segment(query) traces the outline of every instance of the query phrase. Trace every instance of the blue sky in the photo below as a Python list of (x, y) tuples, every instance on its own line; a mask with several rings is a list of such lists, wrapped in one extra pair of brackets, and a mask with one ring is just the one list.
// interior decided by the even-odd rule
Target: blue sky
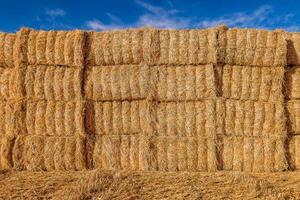
[(0, 31), (13, 32), (17, 31), (21, 27), (29, 27), (37, 29), (75, 29), (96, 30), (98, 31), (122, 28), (152, 26), (162, 28), (204, 28), (214, 26), (218, 24), (226, 24), (230, 27), (245, 27), (269, 29), (275, 29), (279, 28), (291, 31), (300, 31), (300, 1), (294, 0), (281, 0), (265, 1), (253, 0), (249, 1), (243, 0), (225, 0), (221, 1), (207, 0), (198, 1), (194, 0), (123, 0), (104, 0), (100, 1), (94, 0), (77, 1), (73, 0), (29, 0), (25, 1), (17, 0), (2, 0), (0, 11)]

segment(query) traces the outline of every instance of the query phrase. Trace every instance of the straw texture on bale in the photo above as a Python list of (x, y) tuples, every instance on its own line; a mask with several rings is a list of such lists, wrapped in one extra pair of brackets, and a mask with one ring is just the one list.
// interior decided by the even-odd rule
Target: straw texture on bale
[(287, 64), (290, 65), (295, 66), (300, 65), (300, 57), (299, 59), (300, 53), (300, 35), (298, 32), (294, 32), (292, 33), (284, 33), (286, 34), (287, 46)]
[(85, 149), (85, 139), (78, 137), (55, 137), (33, 136), (22, 136), (16, 138), (14, 148), (12, 154), (13, 168), (17, 170), (23, 169), (24, 170), (35, 171), (44, 170), (48, 171), (55, 170), (81, 170), (86, 169), (86, 161), (84, 149)]
[(145, 100), (139, 100), (135, 101), (120, 101), (94, 102), (90, 102), (90, 106), (86, 109), (86, 126), (88, 126), (88, 134), (103, 135), (110, 135), (137, 134), (150, 135), (154, 133), (155, 129), (154, 125), (155, 121), (155, 108), (154, 104)]
[(289, 67), (289, 68), (286, 73), (286, 92), (287, 98), (292, 99), (300, 99), (300, 67), (298, 66), (292, 66), (294, 67)]
[(10, 100), (17, 100), (22, 98), (23, 97), (23, 93), (20, 87), (22, 83), (21, 84), (21, 79), (18, 78), (19, 73), (18, 69), (14, 68), (2, 68), (0, 65), (0, 99), (1, 101)]
[(33, 100), (55, 100), (59, 101), (82, 100), (82, 92), (81, 90), (83, 81), (82, 80), (82, 69), (78, 68), (73, 68), (50, 66), (41, 65), (35, 66), (31, 66), (33, 65), (27, 67), (25, 75), (25, 81), (24, 85), (25, 89), (25, 95), (26, 99)]
[(285, 138), (283, 137), (244, 137), (237, 137), (227, 136), (222, 138), (222, 147), (219, 148), (222, 149), (222, 160), (223, 170), (254, 172), (266, 172), (283, 171), (288, 169), (288, 165), (286, 157), (285, 146)]
[(145, 99), (149, 96), (152, 89), (151, 86), (151, 71), (149, 66), (145, 64), (138, 65), (125, 65), (107, 66), (91, 67), (87, 69), (87, 74), (85, 82), (85, 97), (88, 99), (98, 101), (107, 101), (114, 100), (112, 101), (123, 100), (134, 100)]
[(75, 31), (42, 31), (28, 30), (26, 34), (26, 41), (25, 41), (27, 52), (27, 56), (26, 56), (28, 64), (35, 65), (62, 65), (71, 67), (76, 66), (83, 67), (84, 61), (84, 50), (85, 32), (77, 30)]
[(0, 135), (4, 135), (13, 136), (17, 135), (24, 134), (26, 133), (25, 126), (25, 120), (24, 122), (25, 116), (24, 109), (25, 107), (24, 102), (20, 101), (0, 101)]
[(232, 65), (253, 66), (275, 66), (282, 67), (286, 64), (287, 48), (285, 33), (282, 31), (272, 31), (249, 29), (230, 29), (220, 33), (219, 38), (226, 37), (225, 47), (226, 45), (224, 56), (225, 56), (224, 63)]
[[(157, 72), (157, 83), (155, 89), (156, 99), (159, 101), (175, 101), (194, 100), (213, 99), (217, 95), (216, 88), (216, 82), (214, 69), (213, 65), (198, 65), (194, 66), (190, 65), (184, 66), (156, 66)], [(156, 80), (153, 77), (152, 80)]]
[(289, 121), (288, 126), (289, 134), (299, 134), (300, 132), (300, 101), (298, 100), (291, 100), (287, 102), (287, 112)]
[(29, 135), (54, 136), (64, 136), (81, 135), (85, 135), (84, 122), (84, 103), (80, 101), (42, 101), (26, 101), (26, 128)]
[(240, 100), (228, 100), (218, 99), (216, 108), (217, 118), (217, 133), (223, 135), (221, 134), (236, 136), (262, 136), (266, 137), (279, 136), (286, 136), (287, 132), (286, 121), (287, 123), (285, 112), (284, 103), (279, 101), (277, 102), (267, 102), (247, 100), (246, 101)]
[(216, 132), (216, 102), (213, 100), (207, 100), (205, 101), (192, 101), (184, 103), (185, 102), (164, 102), (158, 103), (157, 108), (157, 134), (160, 136), (182, 136), (208, 138), (215, 138)]
[(222, 96), (226, 98), (234, 99), (249, 100), (272, 101), (276, 101), (283, 100), (284, 96), (282, 92), (283, 88), (284, 76), (285, 71), (283, 67), (264, 67), (242, 66), (236, 66), (226, 65), (223, 67), (222, 86)]
[(147, 29), (137, 29), (135, 30), (114, 31), (106, 32), (91, 32), (87, 33), (87, 41), (88, 47), (87, 64), (92, 66), (99, 65), (111, 65), (134, 64), (138, 64), (145, 61), (148, 64), (200, 64), (217, 63), (217, 29), (197, 30), (169, 30)]
[(14, 142), (14, 138), (10, 136), (4, 135), (0, 135), (0, 170), (11, 169), (13, 165), (12, 158), (12, 153)]
[(295, 135), (295, 136), (290, 137), (289, 142), (289, 147), (288, 151), (290, 156), (289, 159), (290, 168), (293, 170), (299, 170), (300, 168), (300, 137), (299, 135)]
[(146, 137), (135, 135), (106, 135), (97, 138), (93, 152), (93, 156), (94, 166), (97, 168), (107, 170), (129, 170), (134, 171), (138, 170), (147, 171), (214, 171), (218, 170), (217, 155), (217, 150), (215, 141), (212, 139), (198, 139), (191, 137)]
[(16, 35), (14, 34), (9, 34), (1, 32), (0, 33), (0, 67), (5, 68), (10, 68), (14, 67), (14, 48), (16, 37)]

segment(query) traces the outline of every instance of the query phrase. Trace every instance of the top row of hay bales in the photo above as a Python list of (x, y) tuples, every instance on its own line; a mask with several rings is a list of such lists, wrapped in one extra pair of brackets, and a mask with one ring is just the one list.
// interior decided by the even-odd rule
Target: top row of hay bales
[(81, 67), (85, 66), (135, 64), (143, 62), (152, 65), (157, 65), (168, 64), (173, 65), (222, 64), (256, 66), (282, 66), (287, 64), (300, 65), (298, 57), (300, 53), (300, 33), (286, 33), (280, 30), (273, 31), (249, 29), (227, 29), (224, 25), (216, 28), (206, 29), (182, 30), (163, 30), (148, 28), (98, 32), (72, 31), (39, 31), (28, 29), (21, 29), (16, 35), (12, 34), (0, 33), (0, 67), (13, 67), (17, 60), (21, 60), (27, 64), (34, 65), (42, 64), (51, 65), (59, 65), (72, 67), (76, 66)]

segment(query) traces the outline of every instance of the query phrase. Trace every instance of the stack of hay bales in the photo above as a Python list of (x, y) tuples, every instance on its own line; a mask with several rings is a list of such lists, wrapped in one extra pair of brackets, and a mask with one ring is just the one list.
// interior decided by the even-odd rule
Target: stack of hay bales
[[(298, 57), (299, 33), (287, 34), (281, 31), (269, 31), (249, 29), (228, 29), (224, 27), (202, 30), (174, 30), (140, 29), (99, 32), (69, 31), (37, 31), (23, 28), (14, 35), (0, 32), (0, 169), (33, 170), (78, 170), (99, 168), (106, 170), (150, 171), (202, 171), (233, 170), (253, 172), (282, 171), (289, 167), (297, 170), (300, 166), (300, 139), (297, 135), (300, 130), (299, 120), (300, 105), (297, 79), (300, 74)], [(296, 50), (292, 51), (285, 38), (290, 38), (290, 43), (294, 45)], [(287, 80), (287, 94), (283, 85)], [(285, 74), (286, 63), (290, 66)], [(289, 144), (289, 153), (287, 149), (287, 140)], [(287, 138), (287, 131), (291, 137)]]
[(300, 170), (300, 135), (299, 137), (300, 131), (300, 59), (300, 33), (287, 33), (288, 50), (287, 55), (287, 61), (288, 67), (287, 65), (286, 84), (286, 93), (288, 121), (289, 144), (290, 168), (294, 170)]
[(220, 39), (224, 37), (222, 46), (224, 58), (220, 60), (223, 65), (222, 69), (221, 88), (221, 98), (217, 107), (218, 123), (218, 133), (223, 144), (221, 148), (223, 170), (233, 170), (254, 172), (273, 171), (281, 171), (288, 168), (285, 151), (285, 144), (287, 132), (286, 127), (285, 104), (283, 90), (284, 74), (286, 62), (286, 43), (284, 31), (272, 31), (245, 29), (231, 29), (219, 34)]
[(11, 157), (11, 154), (14, 143), (14, 136), (23, 133), (24, 129), (22, 129), (21, 110), (22, 112), (23, 107), (20, 101), (22, 95), (20, 88), (20, 80), (17, 74), (18, 70), (15, 66), (15, 62), (14, 45), (16, 41), (16, 37), (14, 34), (0, 33), (0, 119), (0, 169), (7, 169), (12, 168), (13, 164)]
[[(10, 95), (7, 91), (14, 95), (17, 102), (12, 101), (7, 101), (1, 104), (1, 112), (4, 113), (7, 127), (4, 132), (9, 132), (10, 138), (12, 145), (7, 144), (6, 139), (2, 138), (1, 150), (9, 156), (9, 168), (20, 170), (80, 170), (86, 168), (85, 148), (84, 105), (82, 90), (82, 84), (84, 56), (83, 52), (84, 44), (84, 33), (80, 31), (72, 31), (68, 32), (58, 31), (37, 31), (26, 29), (22, 29), (14, 36), (7, 36), (0, 41), (5, 43), (4, 56), (4, 61), (3, 75), (7, 74), (8, 78), (14, 79), (13, 81), (2, 79), (8, 86), (2, 85), (3, 95)], [(8, 76), (9, 70), (13, 69), (14, 76)], [(14, 58), (14, 63), (8, 56), (13, 52)], [(14, 44), (8, 40), (11, 38), (16, 38)], [(13, 51), (5, 47), (9, 44)], [(14, 68), (8, 68), (13, 62)], [(5, 155), (0, 157), (5, 159)]]
[(172, 31), (166, 30), (140, 29), (131, 30), (104, 32), (91, 32), (87, 34), (87, 63), (85, 81), (85, 96), (88, 103), (86, 119), (90, 144), (87, 145), (92, 153), (89, 157), (93, 162), (92, 167), (107, 169), (176, 171), (180, 170), (199, 171), (217, 171), (217, 160), (215, 122), (215, 104), (216, 90), (213, 63), (216, 63), (217, 51), (217, 29), (203, 30), (176, 30)]

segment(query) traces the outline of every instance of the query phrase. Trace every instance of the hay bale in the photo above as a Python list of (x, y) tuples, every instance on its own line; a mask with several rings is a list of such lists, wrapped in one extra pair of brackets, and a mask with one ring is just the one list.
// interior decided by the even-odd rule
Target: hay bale
[(125, 135), (121, 135), (123, 136), (120, 136), (121, 140), (120, 149), (120, 156), (121, 168), (126, 170), (130, 170), (131, 169), (130, 164), (130, 136)]
[(26, 136), (18, 136), (15, 141), (15, 144), (12, 151), (12, 159), (14, 168), (18, 170), (42, 171), (63, 170), (82, 170), (86, 169), (86, 159), (84, 150), (85, 146), (84, 138), (78, 137), (53, 137), (37, 136), (39, 135), (32, 136), (28, 135)]
[(290, 65), (299, 65), (300, 63), (299, 59), (300, 45), (300, 34), (296, 32), (292, 32), (294, 33), (284, 33), (286, 34), (287, 44), (287, 64)]
[(187, 171), (188, 160), (187, 143), (187, 138), (183, 138), (180, 140), (178, 140), (177, 148), (178, 148), (177, 152), (178, 162), (178, 171)]
[(48, 137), (45, 139), (44, 154), (44, 160), (45, 170), (47, 171), (51, 171), (55, 170), (54, 155), (55, 149), (54, 149), (57, 138), (55, 137)]
[[(35, 53), (35, 55), (33, 54), (36, 60), (36, 63), (42, 63), (40, 64), (47, 63), (46, 58), (46, 52), (47, 36), (47, 32), (45, 31), (40, 31), (36, 33), (36, 40), (34, 46), (30, 47), (31, 44), (28, 41), (28, 52), (30, 53), (31, 48), (33, 48)], [(28, 61), (31, 62), (29, 61), (34, 60), (32, 58), (28, 57)]]
[(27, 50), (27, 55), (28, 63), (32, 65), (46, 64), (47, 65), (62, 65), (83, 67), (84, 61), (84, 55), (83, 51), (84, 43), (84, 32), (76, 30), (67, 32), (63, 31), (42, 31), (28, 30), (27, 36), (25, 40), (28, 51)]
[[(50, 31), (49, 30), (47, 34), (46, 47), (47, 47), (45, 51), (46, 51), (46, 59), (48, 62), (49, 63), (55, 63), (55, 43), (57, 31), (51, 30)], [(32, 57), (34, 57), (34, 53), (33, 52), (33, 56), (29, 56)]]
[(279, 66), (283, 67), (286, 63), (286, 53), (287, 49), (286, 46), (285, 33), (282, 31), (270, 31), (250, 29), (230, 29), (225, 32), (226, 42), (226, 52), (225, 56), (224, 63), (232, 65), (255, 66)]
[(225, 65), (223, 69), (222, 84), (222, 96), (226, 98), (237, 99), (250, 100), (274, 101), (283, 100), (284, 96), (282, 91), (282, 87), (284, 80), (284, 68), (278, 67), (271, 68), (269, 67), (261, 67), (241, 66), (237, 66)]
[(293, 170), (299, 170), (300, 166), (300, 156), (299, 158), (300, 152), (300, 137), (298, 136), (292, 136), (289, 141), (288, 145), (289, 149), (288, 148), (289, 160), (290, 168)]
[(31, 135), (49, 135), (62, 136), (85, 135), (84, 124), (84, 114), (84, 103), (79, 101), (62, 102), (50, 101), (27, 101), (26, 106), (26, 123), (27, 133)]
[(14, 144), (14, 138), (7, 136), (1, 135), (0, 138), (0, 169), (3, 170), (8, 169), (12, 169), (13, 165), (12, 157), (12, 153)]
[(217, 39), (217, 29), (208, 29), (206, 30), (159, 30), (160, 46), (160, 51), (159, 64), (201, 64), (216, 63), (217, 61), (216, 49)]
[(24, 153), (23, 155), (24, 157), (26, 169), (30, 171), (36, 171), (45, 170), (44, 161), (44, 144), (45, 140), (43, 137), (39, 136), (27, 136), (25, 139), (24, 150), (23, 148)]
[(13, 136), (20, 135), (26, 133), (25, 121), (24, 102), (20, 101), (3, 101), (1, 102), (0, 103), (0, 112), (2, 113), (1, 118), (3, 125), (1, 131), (2, 129), (2, 134)]
[(152, 171), (157, 170), (157, 152), (156, 148), (155, 143), (152, 137), (142, 136), (140, 137), (139, 138), (139, 162), (140, 170), (145, 171)]
[(100, 32), (99, 33), (93, 32), (89, 32), (87, 35), (88, 45), (88, 65), (96, 66), (99, 65), (106, 65), (129, 64), (137, 64), (143, 61), (150, 63), (154, 63), (154, 61), (158, 56), (158, 41), (159, 43), (158, 31), (153, 29), (140, 29), (136, 30), (124, 30), (120, 31)]
[(168, 138), (167, 154), (168, 170), (169, 171), (178, 171), (178, 162), (179, 164), (177, 152), (178, 148), (177, 143), (178, 142), (174, 137), (172, 138)]
[(48, 101), (47, 103), (46, 110), (44, 115), (45, 120), (46, 130), (45, 134), (51, 136), (56, 134), (56, 129), (55, 116), (55, 112), (56, 102), (54, 101)]
[(224, 137), (223, 140), (223, 150), (222, 152), (223, 166), (222, 165), (223, 170), (232, 170), (233, 168), (233, 154), (234, 156), (233, 139), (235, 138), (231, 137)]
[(16, 34), (20, 36), (20, 40), (22, 40), (26, 54), (26, 61), (28, 61), (28, 64), (35, 65), (43, 64), (44, 65), (63, 65), (83, 67), (84, 61), (83, 49), (84, 43), (84, 32), (76, 30), (67, 32), (63, 31), (38, 31), (27, 29), (22, 29)]
[(14, 67), (14, 57), (13, 59), (14, 51), (14, 47), (16, 39), (16, 35), (14, 34), (9, 34), (1, 32), (0, 35), (0, 66), (3, 67)]
[(254, 158), (254, 139), (256, 138), (250, 137), (244, 137), (244, 146), (243, 144), (244, 150), (244, 156), (243, 171), (250, 172), (253, 170)]
[(264, 171), (268, 172), (272, 172), (274, 171), (275, 163), (275, 159), (276, 141), (278, 139), (270, 138), (263, 138), (265, 155), (264, 170)]
[(17, 137), (16, 136), (15, 143), (13, 146), (12, 155), (13, 164), (13, 168), (16, 170), (22, 170), (26, 169), (26, 156), (25, 147), (26, 137), (25, 135), (21, 135)]
[[(140, 143), (140, 137), (137, 135), (106, 135), (104, 136), (96, 137), (95, 142), (95, 147), (93, 153), (93, 160), (95, 168), (99, 169), (110, 170), (108, 169), (115, 170), (131, 170), (136, 171), (142, 169), (142, 166), (146, 167), (152, 164), (149, 156), (150, 156), (151, 152), (146, 153), (144, 148), (149, 148), (141, 144)], [(146, 142), (142, 144), (147, 144)]]
[(237, 171), (241, 171), (243, 170), (244, 162), (244, 149), (240, 147), (244, 146), (244, 138), (240, 137), (234, 137), (233, 140), (233, 146), (234, 150), (233, 155), (233, 170)]
[(81, 89), (82, 85), (82, 69), (76, 68), (66, 68), (51, 66), (44, 66), (41, 65), (37, 66), (28, 66), (26, 70), (25, 79), (25, 94), (27, 99), (50, 100), (78, 100), (82, 99)]
[(276, 142), (275, 147), (275, 153), (274, 157), (275, 157), (274, 167), (275, 171), (284, 171), (288, 169), (288, 164), (286, 154), (287, 151), (286, 146), (286, 138), (284, 137), (280, 137), (275, 139)]
[(66, 170), (74, 170), (76, 169), (75, 162), (76, 140), (76, 139), (72, 137), (67, 137), (65, 140), (64, 148), (64, 152), (62, 156), (63, 156), (65, 167)]
[(54, 147), (53, 154), (54, 152), (54, 165), (56, 170), (65, 170), (66, 168), (64, 160), (64, 156), (63, 156), (65, 152), (65, 138), (59, 137), (56, 140)]
[(216, 88), (214, 71), (212, 65), (194, 66), (189, 65), (184, 67), (182, 66), (159, 66), (158, 69), (157, 96), (158, 101), (164, 101), (187, 100), (201, 100), (217, 96), (216, 95)]
[(292, 100), (287, 102), (287, 109), (288, 123), (289, 121), (288, 126), (289, 134), (298, 134), (300, 131), (300, 102), (297, 100)]
[(35, 115), (33, 115), (35, 118), (34, 122), (35, 127), (34, 125), (35, 132), (33, 132), (37, 135), (45, 135), (46, 131), (46, 126), (45, 115), (46, 111), (47, 103), (46, 101), (40, 101), (38, 102), (33, 102), (36, 104)]
[(219, 100), (217, 104), (217, 124), (216, 126), (220, 129), (217, 133), (222, 133), (222, 128), (225, 124), (225, 129), (223, 134), (228, 135), (260, 136), (285, 136), (287, 132), (286, 120), (284, 108), (284, 103), (279, 101), (277, 102), (270, 102), (252, 101), (232, 100), (228, 99), (226, 100)]
[(119, 136), (103, 136), (102, 141), (102, 156), (103, 162), (102, 160), (103, 169), (110, 170), (116, 170), (121, 169), (120, 154), (120, 145), (121, 141)]
[(222, 158), (223, 164), (222, 169), (225, 170), (243, 171), (250, 172), (270, 172), (281, 171), (285, 170), (287, 166), (287, 162), (285, 154), (284, 137), (276, 137), (272, 136), (268, 137), (236, 136), (226, 136), (222, 138)]
[(85, 138), (80, 137), (76, 137), (75, 140), (76, 144), (75, 145), (76, 147), (74, 156), (75, 158), (75, 166), (76, 170), (83, 170), (87, 169), (87, 165), (86, 148), (86, 142)]
[(31, 29), (25, 28), (21, 28), (16, 34), (16, 38), (13, 52), (14, 64), (17, 67), (21, 69), (28, 65), (28, 61), (28, 54), (27, 56), (28, 50), (28, 37), (31, 31)]
[(88, 74), (86, 78), (85, 94), (88, 99), (95, 100), (135, 100), (145, 98), (149, 95), (150, 68), (146, 65), (123, 65), (120, 66), (94, 67), (88, 68)]
[(300, 98), (300, 68), (296, 66), (297, 67), (291, 67), (287, 70), (286, 77), (286, 94), (289, 99), (296, 99)]
[[(205, 110), (205, 102), (188, 102), (187, 104), (178, 102), (179, 103), (172, 102), (166, 103), (158, 103), (157, 108), (157, 129), (159, 135), (166, 135), (173, 136), (171, 135), (184, 136), (204, 136), (210, 133), (210, 127), (209, 123), (215, 123), (213, 122), (208, 122), (209, 118), (209, 109), (210, 105), (207, 106), (207, 110)], [(214, 113), (211, 114), (214, 115)]]
[(21, 89), (20, 86), (21, 81), (18, 76), (19, 71), (17, 69), (13, 68), (0, 68), (0, 100), (14, 100), (22, 98), (23, 94)]
[(168, 165), (167, 154), (168, 146), (166, 145), (168, 142), (166, 138), (164, 137), (159, 137), (158, 139), (157, 137), (155, 144), (157, 148), (157, 160), (158, 170), (161, 171), (168, 171)]
[(104, 135), (119, 134), (137, 134), (135, 133), (152, 134), (154, 131), (154, 121), (155, 110), (152, 110), (152, 104), (143, 100), (139, 101), (124, 101), (120, 102), (116, 101), (110, 102), (93, 102), (91, 107), (86, 109), (91, 109), (94, 111), (87, 111), (86, 115), (94, 122), (89, 122), (95, 125), (95, 129), (93, 134), (99, 135), (106, 134)]
[(208, 171), (207, 160), (207, 146), (206, 139), (202, 138), (199, 138), (197, 141), (198, 145), (197, 152), (198, 158), (197, 167), (197, 171)]
[(54, 79), (55, 81), (53, 83), (53, 88), (55, 99), (56, 100), (63, 100), (64, 98), (64, 77), (65, 69), (60, 67), (56, 69), (54, 75)]
[[(225, 126), (225, 118), (226, 110), (225, 101), (222, 99), (218, 98), (216, 101), (216, 134), (219, 135), (223, 135), (225, 133), (226, 135)], [(201, 115), (198, 122), (197, 120), (197, 125), (200, 121), (200, 123), (204, 123), (206, 121), (203, 121)], [(204, 112), (200, 110), (199, 113), (203, 113)], [(200, 115), (202, 114), (197, 114)]]

